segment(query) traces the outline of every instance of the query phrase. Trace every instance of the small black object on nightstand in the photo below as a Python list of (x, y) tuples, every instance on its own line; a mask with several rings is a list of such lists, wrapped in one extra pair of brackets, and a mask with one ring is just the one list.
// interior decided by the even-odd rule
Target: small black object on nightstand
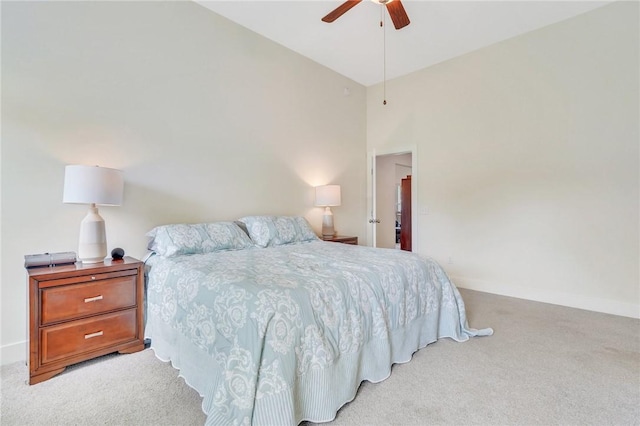
[(122, 257), (123, 259), (125, 253), (123, 249), (121, 248), (114, 248), (111, 252), (111, 256), (113, 260), (122, 260)]

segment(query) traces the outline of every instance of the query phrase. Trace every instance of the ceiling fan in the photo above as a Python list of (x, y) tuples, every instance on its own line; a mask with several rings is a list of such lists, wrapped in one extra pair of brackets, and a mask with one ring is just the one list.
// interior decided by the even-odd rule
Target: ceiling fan
[[(409, 25), (410, 21), (406, 12), (400, 0), (372, 0), (373, 2), (386, 6), (396, 30), (403, 28), (408, 25)], [(329, 23), (334, 21), (363, 0), (349, 0), (344, 3), (322, 18), (322, 21)]]

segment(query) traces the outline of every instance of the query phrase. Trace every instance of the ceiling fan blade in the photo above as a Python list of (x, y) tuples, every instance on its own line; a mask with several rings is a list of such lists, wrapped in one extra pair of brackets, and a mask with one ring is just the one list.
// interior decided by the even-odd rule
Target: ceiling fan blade
[(334, 21), (345, 13), (363, 0), (349, 0), (344, 3), (328, 14), (322, 18), (322, 21), (329, 23)]
[(394, 0), (394, 1), (387, 3), (386, 6), (395, 27), (397, 31), (398, 30), (410, 24), (410, 21), (406, 12), (400, 0)]

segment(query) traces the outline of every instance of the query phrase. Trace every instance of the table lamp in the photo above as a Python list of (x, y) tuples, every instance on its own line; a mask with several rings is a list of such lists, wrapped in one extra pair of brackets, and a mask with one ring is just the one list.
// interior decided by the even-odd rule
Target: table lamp
[(316, 192), (315, 203), (316, 206), (325, 207), (325, 211), (323, 216), (322, 229), (322, 234), (323, 238), (329, 238), (335, 235), (333, 216), (330, 207), (333, 206), (341, 206), (341, 189), (339, 185), (325, 185), (323, 186), (319, 186), (315, 188)]
[(79, 238), (78, 259), (84, 263), (98, 263), (103, 261), (107, 254), (107, 246), (104, 220), (99, 214), (97, 205), (117, 206), (122, 204), (124, 180), (122, 171), (103, 167), (78, 165), (67, 165), (65, 171), (63, 203), (90, 204), (87, 214), (81, 223)]

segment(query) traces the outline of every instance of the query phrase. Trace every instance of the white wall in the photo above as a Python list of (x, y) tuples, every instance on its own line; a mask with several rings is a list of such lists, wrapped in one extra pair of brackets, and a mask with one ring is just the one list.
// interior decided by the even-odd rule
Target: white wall
[(577, 17), (477, 51), (386, 83), (388, 106), (381, 106), (382, 86), (367, 88), (367, 150), (391, 150), (394, 146), (417, 145), (419, 171), (417, 200), (419, 215), (419, 252), (432, 256), (443, 265), (455, 283), (463, 287), (635, 317), (640, 316), (639, 252), (639, 81), (638, 2), (615, 3)]
[[(322, 209), (313, 207), (313, 185), (334, 183), (342, 186), (343, 203), (333, 211), (342, 234), (362, 236), (365, 231), (366, 177), (366, 88), (224, 19), (192, 2), (2, 2), (2, 150), (1, 339), (1, 363), (24, 359), (27, 324), (26, 276), (23, 268), (24, 254), (76, 250), (79, 226), (87, 207), (61, 204), (65, 164), (95, 164), (124, 170), (125, 182), (124, 204), (120, 207), (103, 207), (100, 211), (106, 221), (109, 250), (118, 245), (137, 258), (144, 253), (147, 230), (164, 223), (229, 220), (250, 214), (305, 215), (320, 232)], [(344, 87), (349, 87), (351, 96), (343, 96)]]
[[(419, 217), (417, 248), (441, 262), (459, 286), (630, 316), (639, 316), (638, 11), (638, 3), (618, 3), (387, 83), (388, 106), (381, 107), (382, 88), (361, 86), (188, 2), (2, 2), (2, 101), (0, 234), (0, 363), (26, 358), (26, 281), (23, 254), (77, 249), (77, 232), (86, 208), (62, 203), (62, 183), (65, 164), (96, 164), (123, 169), (126, 181), (124, 206), (100, 209), (107, 222), (109, 247), (123, 246), (129, 255), (143, 255), (146, 230), (159, 223), (232, 219), (245, 214), (305, 214), (319, 232), (322, 210), (313, 206), (313, 186), (332, 182), (342, 185), (343, 204), (333, 210), (341, 234), (363, 236), (366, 231), (366, 153), (415, 146), (420, 172), (416, 182)], [(351, 96), (343, 97), (343, 87), (350, 87)]]

